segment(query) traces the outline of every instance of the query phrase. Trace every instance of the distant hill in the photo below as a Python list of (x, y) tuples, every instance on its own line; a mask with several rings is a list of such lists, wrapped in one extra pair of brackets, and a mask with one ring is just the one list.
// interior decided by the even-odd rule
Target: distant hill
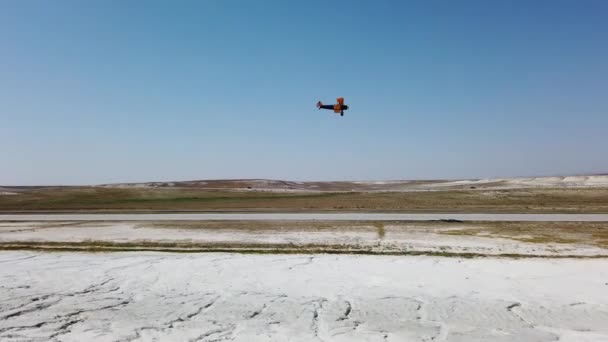
[(450, 180), (404, 180), (382, 181), (335, 181), (313, 182), (302, 182), (278, 180), (255, 179), (205, 180), (161, 182), (105, 184), (99, 186), (113, 188), (191, 188), (216, 190), (291, 192), (328, 192), (355, 191), (365, 192), (370, 191), (422, 191), (468, 189), (502, 189), (547, 187), (551, 188), (574, 187), (608, 187), (608, 175), (590, 175), (588, 176), (570, 176), (482, 179)]

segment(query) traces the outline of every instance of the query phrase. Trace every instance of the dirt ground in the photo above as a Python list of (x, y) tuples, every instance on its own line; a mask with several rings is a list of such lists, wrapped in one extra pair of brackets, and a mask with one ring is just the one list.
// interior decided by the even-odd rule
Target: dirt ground
[(37, 222), (26, 221), (22, 222), (0, 222), (0, 249), (10, 250), (133, 251), (148, 250), (182, 252), (214, 252), (225, 251), (247, 253), (315, 253), (421, 255), (474, 257), (487, 256), (528, 257), (608, 257), (608, 222), (504, 222), (400, 221), (161, 221), (77, 221)]
[(608, 337), (607, 262), (597, 259), (514, 259), (494, 258), (470, 259), (421, 256), (411, 257), (366, 255), (248, 255), (228, 253), (188, 254), (144, 252), (112, 253), (45, 253), (26, 251), (0, 251), (0, 340), (9, 342), (32, 341), (289, 341), (297, 342), (320, 341), (510, 341), (533, 342), (567, 341), (606, 341)]
[(535, 213), (608, 213), (608, 188), (541, 188), (486, 190), (481, 189), (459, 190), (391, 192), (278, 192), (211, 190), (191, 188), (117, 188), (95, 187), (52, 187), (43, 188), (19, 189), (18, 193), (10, 196), (0, 196), (0, 212), (62, 211), (67, 212), (96, 212), (100, 211), (117, 212), (184, 211), (351, 211), (373, 212), (378, 211), (413, 212)]

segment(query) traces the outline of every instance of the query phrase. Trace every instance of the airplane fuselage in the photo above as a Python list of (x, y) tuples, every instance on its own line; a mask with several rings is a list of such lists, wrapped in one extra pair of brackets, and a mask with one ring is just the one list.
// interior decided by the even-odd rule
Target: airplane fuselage
[[(325, 109), (334, 110), (336, 107), (336, 105), (322, 105), (318, 108)], [(342, 110), (347, 110), (348, 108), (348, 106), (346, 105), (342, 105), (337, 109)]]

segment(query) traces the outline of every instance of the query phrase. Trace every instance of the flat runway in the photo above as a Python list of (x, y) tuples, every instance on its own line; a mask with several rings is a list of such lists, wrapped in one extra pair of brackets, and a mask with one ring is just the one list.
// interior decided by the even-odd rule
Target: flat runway
[(161, 213), (157, 214), (22, 214), (0, 215), (0, 221), (224, 221), (266, 221), (270, 220), (297, 221), (423, 221), (446, 220), (475, 221), (528, 221), (573, 222), (608, 222), (608, 214), (479, 214), (471, 213), (463, 214), (455, 213), (451, 214), (445, 213), (187, 213), (175, 213), (167, 214)]

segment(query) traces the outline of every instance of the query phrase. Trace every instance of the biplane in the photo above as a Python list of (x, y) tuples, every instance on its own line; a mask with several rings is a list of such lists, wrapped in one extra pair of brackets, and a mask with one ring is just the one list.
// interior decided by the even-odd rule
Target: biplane
[(341, 116), (345, 115), (344, 114), (344, 110), (348, 110), (348, 106), (344, 104), (344, 98), (340, 97), (341, 98), (337, 98), (337, 103), (333, 105), (325, 105), (320, 101), (317, 102), (317, 105), (318, 109), (324, 109), (333, 110), (335, 114), (336, 113), (340, 113)]

